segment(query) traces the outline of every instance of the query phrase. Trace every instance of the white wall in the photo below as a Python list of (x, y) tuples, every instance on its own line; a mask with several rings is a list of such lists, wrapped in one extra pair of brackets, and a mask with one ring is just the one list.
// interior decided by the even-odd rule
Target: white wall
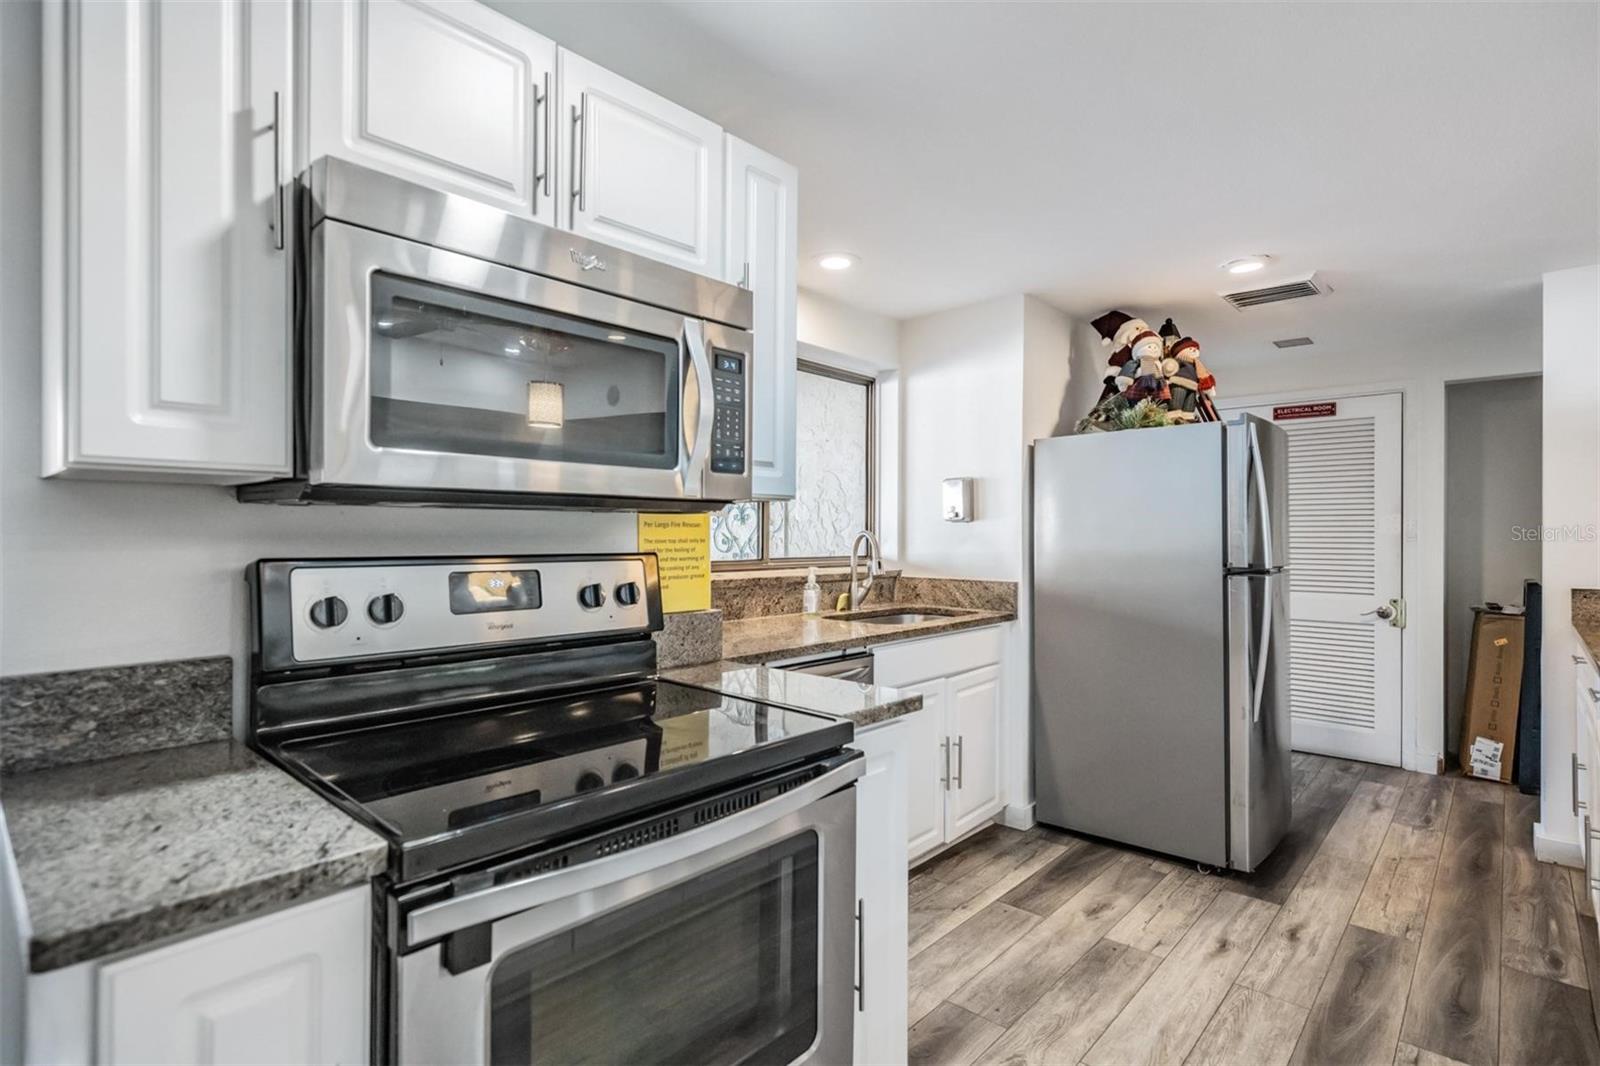
[[(1017, 826), (1031, 825), (1032, 788), (1029, 707), (1031, 604), (1029, 593), (1029, 446), (1035, 438), (1053, 435), (1074, 418), (1066, 399), (1073, 355), (1073, 323), (1063, 313), (1036, 297), (1011, 295), (902, 322), (900, 334), (901, 473), (900, 564), (910, 573), (1017, 581), (1019, 588), (1019, 620), (1007, 633), (1004, 723), (1006, 821)], [(975, 478), (973, 523), (945, 523), (941, 509), (941, 481), (958, 475)]]
[(891, 368), (898, 364), (898, 321), (891, 318), (855, 308), (801, 288), (798, 293), (797, 316), (797, 337), (805, 356), (804, 348), (810, 346), (841, 354), (878, 368)]
[(1573, 817), (1569, 760), (1574, 747), (1574, 666), (1570, 656), (1584, 652), (1571, 625), (1570, 589), (1600, 587), (1600, 547), (1593, 538), (1600, 521), (1600, 372), (1600, 265), (1546, 273), (1543, 297), (1543, 411), (1544, 443), (1542, 504), (1545, 539), (1542, 545), (1543, 619), (1541, 824), (1535, 828), (1535, 843), (1540, 859), (1582, 864), (1578, 820)]
[(1444, 643), (1445, 415), (1444, 392), (1447, 382), (1537, 373), (1541, 364), (1537, 332), (1528, 331), (1475, 339), (1474, 343), (1418, 347), (1328, 359), (1314, 349), (1290, 351), (1270, 360), (1232, 366), (1224, 354), (1207, 353), (1224, 404), (1396, 391), (1404, 396), (1402, 491), (1405, 528), (1402, 562), (1409, 623), (1404, 635), (1403, 754), (1405, 768), (1433, 773), (1444, 750)]
[(1525, 581), (1540, 577), (1540, 542), (1523, 532), (1538, 526), (1541, 513), (1541, 380), (1536, 377), (1457, 383), (1446, 387), (1446, 508), (1445, 693), (1445, 748), (1447, 755), (1457, 752), (1474, 606), (1488, 602), (1523, 603)]
[(247, 669), (244, 567), (258, 557), (633, 550), (637, 542), (633, 515), (391, 508), (293, 507), (237, 503), (229, 491), (213, 487), (40, 479), (39, 6), (1, 3), (3, 52), (0, 75), (0, 403), (0, 672), (7, 675), (230, 653), (241, 677)]
[[(1021, 574), (1023, 471), (1019, 458), (1022, 440), (1024, 296), (1014, 295), (904, 321), (900, 332), (902, 425), (902, 563), (909, 572), (938, 576), (1018, 580)], [(941, 482), (950, 477), (973, 477), (975, 520), (966, 524), (942, 521)]]

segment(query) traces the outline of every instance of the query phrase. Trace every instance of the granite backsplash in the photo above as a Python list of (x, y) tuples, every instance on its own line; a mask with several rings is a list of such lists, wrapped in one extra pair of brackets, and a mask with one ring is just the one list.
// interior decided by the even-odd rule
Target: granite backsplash
[[(979, 609), (1015, 613), (1017, 606), (1017, 586), (1015, 582), (912, 576), (903, 575), (900, 571), (886, 571), (875, 580), (863, 605), (867, 606), (900, 603)], [(712, 579), (712, 605), (727, 623), (750, 618), (802, 613), (805, 572), (787, 571), (775, 574), (717, 574)], [(819, 571), (818, 582), (822, 590), (823, 611), (833, 611), (838, 597), (849, 590), (849, 576), (836, 570)]]
[(232, 735), (233, 660), (224, 656), (0, 677), (0, 773), (13, 774), (205, 742), (228, 740)]

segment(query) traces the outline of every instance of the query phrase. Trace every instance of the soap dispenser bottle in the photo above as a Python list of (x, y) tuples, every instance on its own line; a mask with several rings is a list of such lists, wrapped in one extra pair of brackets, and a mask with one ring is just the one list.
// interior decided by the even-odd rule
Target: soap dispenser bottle
[(816, 614), (820, 612), (821, 606), (821, 590), (817, 578), (817, 572), (815, 567), (809, 567), (806, 584), (803, 588), (803, 613), (808, 614)]

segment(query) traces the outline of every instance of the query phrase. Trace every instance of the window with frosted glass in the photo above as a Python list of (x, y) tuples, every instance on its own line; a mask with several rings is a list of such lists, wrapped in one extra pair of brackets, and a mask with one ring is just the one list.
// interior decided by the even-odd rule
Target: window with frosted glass
[(719, 562), (751, 562), (840, 558), (848, 555), (852, 537), (870, 524), (870, 489), (872, 384), (869, 380), (801, 366), (796, 380), (796, 496), (791, 501), (736, 502), (711, 516), (711, 558)]

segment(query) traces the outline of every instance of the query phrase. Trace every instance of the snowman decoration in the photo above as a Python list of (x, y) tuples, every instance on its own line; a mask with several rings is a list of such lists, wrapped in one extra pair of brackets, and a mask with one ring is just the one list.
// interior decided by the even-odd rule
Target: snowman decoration
[(1158, 332), (1151, 330), (1145, 321), (1115, 309), (1092, 320), (1091, 325), (1099, 333), (1103, 345), (1113, 349), (1100, 401), (1079, 428), (1089, 430), (1118, 428), (1119, 416), (1144, 400), (1159, 407), (1169, 424), (1217, 420), (1215, 380), (1199, 359), (1200, 345), (1195, 339), (1183, 336), (1171, 318), (1166, 318)]

